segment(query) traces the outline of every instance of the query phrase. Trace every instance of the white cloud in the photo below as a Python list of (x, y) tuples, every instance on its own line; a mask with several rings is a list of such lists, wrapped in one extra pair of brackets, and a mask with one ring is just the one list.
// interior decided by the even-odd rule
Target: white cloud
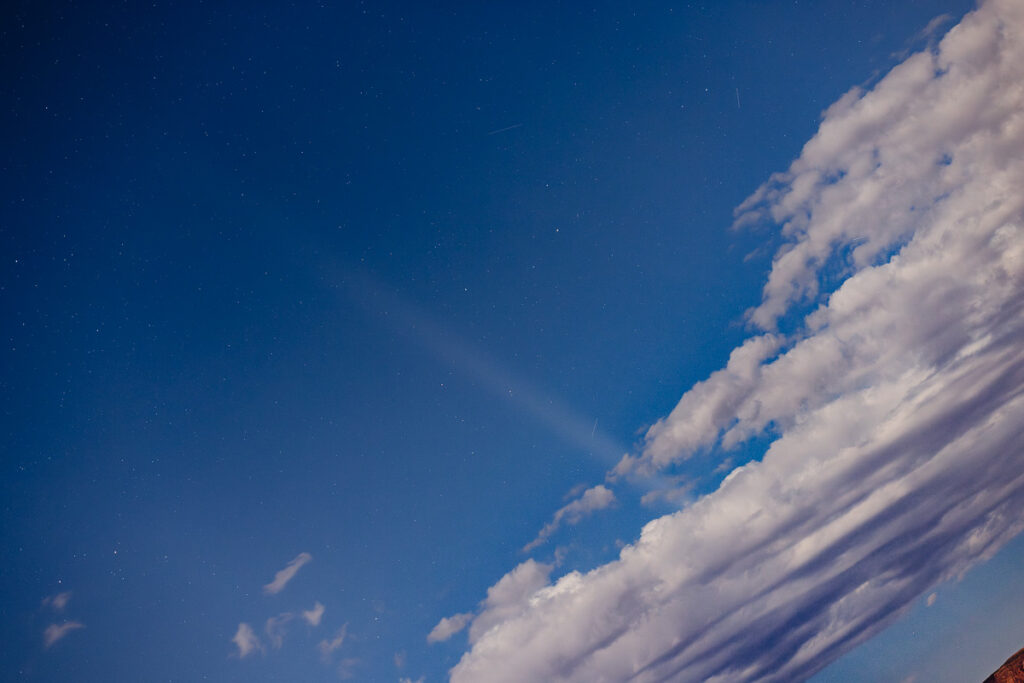
[(304, 551), (290, 561), (286, 567), (276, 573), (273, 581), (262, 587), (265, 594), (278, 594), (291, 581), (300, 568), (312, 560), (312, 555)]
[(319, 625), (325, 610), (324, 605), (317, 601), (312, 609), (303, 611), (302, 616), (309, 624), (315, 627)]
[[(544, 572), (519, 566), (492, 588), (470, 630), (471, 648), (452, 671), (451, 681), (715, 681), (803, 680), (887, 625), (938, 582), (961, 575), (1024, 529), (1024, 103), (1024, 2), (989, 0), (951, 31), (933, 50), (911, 56), (868, 92), (853, 90), (826, 111), (819, 130), (787, 172), (776, 176), (738, 209), (738, 225), (767, 217), (780, 224), (787, 243), (776, 256), (760, 303), (749, 319), (764, 330), (735, 351), (727, 366), (687, 392), (670, 415), (650, 429), (640, 452), (622, 463), (616, 473), (656, 472), (705, 450), (731, 447), (762, 433), (777, 436), (761, 460), (739, 467), (713, 492), (685, 509), (650, 522), (617, 560), (586, 573), (571, 572), (550, 585)], [(799, 332), (785, 336), (776, 331), (780, 318), (799, 316), (806, 305), (812, 308)], [(842, 283), (829, 295), (822, 283), (838, 273)]]
[(473, 613), (461, 613), (448, 617), (442, 618), (429, 633), (426, 640), (430, 643), (442, 642), (447, 640), (457, 633), (463, 630), (473, 618)]
[(762, 381), (763, 362), (778, 350), (782, 340), (776, 335), (766, 334), (749, 339), (732, 352), (726, 367), (714, 373), (706, 380), (699, 383), (686, 393), (668, 417), (658, 422), (648, 430), (642, 458), (630, 459), (627, 455), (612, 473), (619, 474), (630, 471), (638, 462), (646, 472), (667, 466), (682, 458), (713, 445), (720, 430), (732, 422), (753, 389)]
[(493, 586), (488, 589), (487, 596), (481, 605), (481, 612), (473, 619), (469, 634), (469, 643), (475, 643), (494, 626), (524, 613), (528, 610), (531, 596), (548, 583), (553, 565), (540, 563), (530, 559), (519, 565), (507, 574)]
[(584, 491), (581, 497), (572, 501), (557, 511), (551, 520), (540, 531), (537, 537), (523, 548), (523, 552), (529, 552), (542, 544), (564, 524), (575, 525), (584, 517), (589, 515), (596, 511), (610, 507), (617, 501), (611, 490), (602, 485), (598, 485)]
[(294, 619), (295, 615), (287, 612), (267, 619), (264, 630), (269, 641), (274, 648), (278, 649), (282, 646), (287, 624)]
[(48, 626), (43, 632), (44, 647), (49, 648), (64, 637), (73, 630), (84, 628), (84, 624), (76, 621), (68, 621), (58, 625), (55, 623)]
[(57, 612), (62, 612), (70, 600), (72, 593), (71, 591), (67, 591), (43, 598), (42, 605), (50, 608)]
[(938, 34), (940, 29), (954, 20), (951, 14), (944, 13), (937, 16), (930, 20), (926, 26), (918, 34), (923, 38), (930, 39)]
[[(671, 505), (678, 508), (691, 501), (692, 497), (693, 482), (683, 475), (659, 477), (655, 482), (655, 486), (641, 497), (641, 504), (646, 506), (661, 505)], [(728, 459), (721, 464), (729, 465)], [(722, 466), (716, 467), (716, 473)], [(727, 471), (727, 468), (721, 471)]]
[(238, 647), (238, 657), (243, 658), (255, 651), (262, 650), (262, 644), (249, 624), (243, 622), (240, 623), (232, 641)]
[(414, 680), (408, 677), (403, 677), (399, 678), (399, 683), (424, 683), (425, 679), (426, 678), (422, 677), (422, 676)]
[(320, 642), (318, 646), (322, 656), (326, 659), (343, 644), (347, 636), (347, 622), (338, 630), (333, 638), (329, 640), (325, 639)]
[(478, 613), (462, 613), (441, 619), (426, 638), (431, 643), (444, 641), (470, 625), (469, 642), (474, 643), (493, 626), (524, 613), (529, 606), (530, 598), (534, 593), (548, 584), (550, 574), (556, 565), (540, 563), (531, 558), (518, 565), (487, 591), (487, 596), (480, 604)]

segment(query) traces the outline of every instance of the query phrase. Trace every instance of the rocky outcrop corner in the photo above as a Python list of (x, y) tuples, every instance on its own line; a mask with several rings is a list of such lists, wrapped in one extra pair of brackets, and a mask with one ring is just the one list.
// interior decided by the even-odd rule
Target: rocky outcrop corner
[(1024, 649), (1019, 651), (1003, 664), (999, 669), (986, 679), (983, 683), (1024, 683)]

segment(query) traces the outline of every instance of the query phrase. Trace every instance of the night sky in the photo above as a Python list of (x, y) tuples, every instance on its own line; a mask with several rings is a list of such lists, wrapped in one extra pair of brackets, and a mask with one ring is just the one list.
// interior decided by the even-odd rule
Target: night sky
[[(628, 6), (618, 3), (12, 3), (0, 23), (2, 127), (0, 422), (0, 680), (426, 681), (639, 680), (959, 681), (983, 678), (1024, 643), (1024, 544), (1022, 435), (1024, 155), (1022, 10), (1012, 0), (972, 1), (818, 2), (732, 1)], [(844, 530), (802, 567), (801, 551), (847, 511), (871, 508), (872, 520)], [(842, 497), (877, 475), (890, 500)], [(821, 499), (794, 488), (825, 470), (843, 473), (814, 487)], [(853, 466), (840, 459), (892, 437)], [(837, 334), (843, 351), (809, 357)], [(833, 414), (865, 416), (855, 426), (836, 426)], [(820, 427), (826, 446), (798, 446)], [(762, 511), (735, 517), (740, 497)], [(958, 252), (953, 234), (976, 240)]]

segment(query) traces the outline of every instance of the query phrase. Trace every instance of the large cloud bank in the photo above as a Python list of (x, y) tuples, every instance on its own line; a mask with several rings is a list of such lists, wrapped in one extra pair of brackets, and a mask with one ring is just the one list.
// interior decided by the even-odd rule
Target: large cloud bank
[[(868, 92), (853, 90), (826, 111), (819, 131), (786, 173), (777, 174), (738, 209), (738, 225), (765, 217), (781, 225), (786, 245), (776, 254), (760, 305), (749, 316), (761, 331), (734, 352), (727, 366), (685, 394), (674, 412), (650, 429), (641, 452), (622, 463), (616, 472), (659, 471), (702, 450), (729, 447), (770, 429), (777, 437), (762, 459), (734, 471), (718, 489), (680, 512), (652, 521), (617, 560), (584, 574), (573, 572), (550, 584), (544, 575), (472, 625), (469, 650), (450, 674), (453, 681), (794, 681), (807, 678), (843, 652), (880, 630), (928, 588), (986, 558), (1024, 528), (1024, 28), (1024, 2), (990, 0), (954, 27), (935, 49), (909, 57)], [(777, 333), (778, 320), (820, 300), (795, 336)], [(838, 278), (842, 283), (824, 299), (821, 283)]]

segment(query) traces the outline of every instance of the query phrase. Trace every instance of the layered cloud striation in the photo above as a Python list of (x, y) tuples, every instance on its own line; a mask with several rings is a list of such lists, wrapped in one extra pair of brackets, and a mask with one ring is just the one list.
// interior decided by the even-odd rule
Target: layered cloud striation
[(786, 173), (777, 174), (737, 210), (738, 226), (767, 219), (781, 226), (784, 245), (774, 258), (761, 303), (748, 316), (757, 332), (732, 354), (727, 366), (687, 392), (673, 412), (650, 429), (640, 450), (615, 468), (617, 476), (664, 471), (683, 459), (766, 435), (775, 438), (761, 459), (733, 471), (717, 490), (676, 513), (654, 520), (617, 560), (586, 573), (572, 572), (552, 583), (544, 576), (470, 628), (470, 649), (451, 672), (452, 681), (799, 681), (895, 620), (921, 593), (983, 561), (1024, 528), (1024, 3), (1016, 0), (989, 0), (950, 31), (935, 48), (909, 57), (869, 91), (852, 90), (824, 113), (821, 127)]

